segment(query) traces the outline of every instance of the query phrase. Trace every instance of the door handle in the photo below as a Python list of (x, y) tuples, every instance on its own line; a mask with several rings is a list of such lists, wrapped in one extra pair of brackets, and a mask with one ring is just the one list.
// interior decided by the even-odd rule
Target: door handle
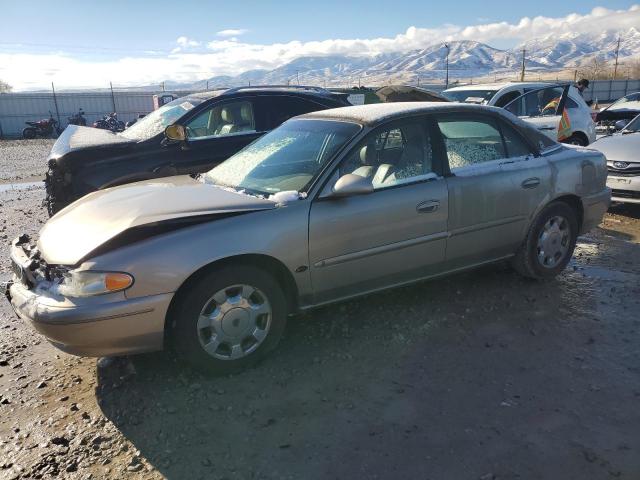
[(532, 177), (532, 178), (527, 179), (522, 182), (521, 185), (522, 188), (527, 189), (536, 188), (540, 183), (540, 179), (536, 177)]
[(421, 203), (416, 206), (416, 209), (418, 213), (429, 213), (437, 211), (440, 205), (440, 202), (436, 200), (431, 200), (429, 201), (425, 201)]
[(539, 130), (555, 130), (556, 127), (550, 126), (546, 127), (538, 127)]

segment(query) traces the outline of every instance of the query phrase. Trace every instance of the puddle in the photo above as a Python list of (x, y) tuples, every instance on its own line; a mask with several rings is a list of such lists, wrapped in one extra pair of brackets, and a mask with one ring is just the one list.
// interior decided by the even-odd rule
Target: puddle
[(36, 187), (37, 188), (45, 188), (42, 180), (36, 181), (21, 182), (11, 183), (0, 183), (0, 193), (2, 193), (10, 191), (14, 191), (25, 190)]

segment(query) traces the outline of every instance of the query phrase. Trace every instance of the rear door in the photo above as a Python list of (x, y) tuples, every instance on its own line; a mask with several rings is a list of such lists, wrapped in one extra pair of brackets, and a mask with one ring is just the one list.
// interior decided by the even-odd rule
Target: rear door
[(269, 131), (277, 127), (292, 117), (319, 110), (323, 110), (327, 108), (323, 105), (308, 98), (288, 95), (276, 95), (272, 94), (259, 96), (256, 100), (257, 107), (264, 113), (265, 128)]
[(499, 122), (495, 117), (482, 114), (452, 113), (437, 115), (437, 122), (451, 172), (447, 179), (449, 198), (449, 237), (446, 254), (447, 269), (460, 268), (507, 256), (514, 252), (521, 240), (522, 232), (527, 220), (518, 169), (508, 154)]
[(375, 189), (372, 193), (344, 198), (317, 198), (312, 204), (309, 223), (309, 251), (312, 281), (316, 302), (320, 303), (417, 279), (437, 272), (444, 262), (447, 231), (448, 198), (446, 181), (442, 175), (442, 166), (433, 150), (432, 131), (425, 116), (410, 119), (385, 125), (368, 134), (360, 144), (349, 153), (336, 169), (325, 190), (329, 190), (340, 176), (350, 173), (370, 178)]
[(265, 129), (255, 97), (244, 97), (224, 100), (215, 103), (211, 106), (185, 122), (187, 140), (180, 146), (181, 152), (176, 154), (176, 168), (178, 174), (195, 173), (205, 172), (226, 159), (265, 133)]
[[(513, 100), (504, 107), (508, 111), (528, 122), (534, 125), (539, 131), (555, 141), (559, 139), (567, 138), (571, 133), (567, 131), (569, 126), (561, 125), (562, 115), (564, 110), (569, 89), (569, 85), (562, 86), (553, 86), (532, 90)], [(561, 130), (559, 133), (559, 126)]]

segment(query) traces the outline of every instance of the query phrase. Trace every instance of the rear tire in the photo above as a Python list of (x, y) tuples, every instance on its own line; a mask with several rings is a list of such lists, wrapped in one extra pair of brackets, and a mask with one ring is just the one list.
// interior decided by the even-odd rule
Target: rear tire
[(253, 365), (262, 359), (277, 346), (285, 328), (287, 316), (287, 302), (281, 287), (273, 277), (263, 270), (247, 265), (236, 265), (211, 269), (180, 293), (169, 319), (169, 335), (178, 356), (197, 369), (207, 373), (220, 374), (234, 373)]
[(35, 139), (36, 137), (36, 130), (33, 128), (28, 128), (30, 127), (23, 129), (22, 133), (22, 137), (25, 139)]
[(563, 143), (585, 147), (588, 146), (588, 143), (582, 135), (574, 133), (569, 137), (567, 139), (563, 140)]
[(552, 202), (543, 209), (536, 217), (531, 224), (524, 241), (512, 261), (513, 268), (520, 274), (526, 277), (541, 280), (555, 277), (565, 269), (573, 254), (579, 228), (576, 211), (564, 202)]

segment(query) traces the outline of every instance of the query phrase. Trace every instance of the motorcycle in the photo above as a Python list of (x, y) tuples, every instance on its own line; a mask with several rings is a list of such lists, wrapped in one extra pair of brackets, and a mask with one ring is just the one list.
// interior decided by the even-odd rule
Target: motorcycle
[(113, 132), (120, 132), (124, 131), (125, 127), (125, 123), (117, 119), (117, 113), (114, 112), (104, 116), (102, 119), (98, 120), (91, 125), (96, 128), (109, 130)]
[(50, 117), (49, 119), (45, 119), (35, 122), (25, 122), (29, 127), (24, 128), (22, 132), (22, 137), (25, 139), (33, 139), (37, 137), (51, 137), (55, 134), (59, 135), (61, 131), (57, 120), (53, 118), (51, 111), (49, 111)]
[(80, 108), (77, 114), (74, 115), (70, 117), (68, 117), (68, 124), (71, 125), (86, 126), (87, 124), (86, 120), (84, 116), (84, 112), (82, 108)]

